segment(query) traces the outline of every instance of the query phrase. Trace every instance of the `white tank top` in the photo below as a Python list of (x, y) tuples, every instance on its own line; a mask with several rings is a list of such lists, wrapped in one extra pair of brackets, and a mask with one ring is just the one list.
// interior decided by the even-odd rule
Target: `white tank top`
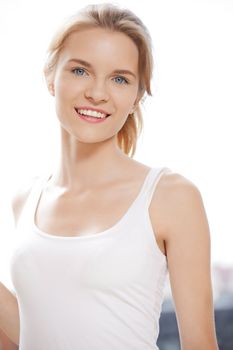
[(146, 177), (137, 196), (123, 217), (113, 226), (99, 233), (82, 236), (68, 237), (51, 235), (40, 230), (36, 226), (34, 220), (35, 211), (42, 191), (48, 179), (44, 178), (38, 178), (29, 195), (18, 223), (14, 249), (10, 265), (11, 278), (18, 301), (20, 318), (20, 329), (19, 350), (158, 350), (156, 343), (159, 331), (159, 320), (164, 293), (164, 288), (167, 271), (167, 261), (165, 256), (160, 250), (156, 242), (148, 211), (154, 190), (162, 174), (171, 169), (164, 168), (151, 168)]

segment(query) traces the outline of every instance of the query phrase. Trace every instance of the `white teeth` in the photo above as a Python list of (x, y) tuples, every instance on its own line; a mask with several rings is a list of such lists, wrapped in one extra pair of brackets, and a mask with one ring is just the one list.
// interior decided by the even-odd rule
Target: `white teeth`
[(102, 113), (90, 110), (79, 109), (78, 112), (80, 114), (89, 116), (99, 118), (104, 118), (108, 115)]

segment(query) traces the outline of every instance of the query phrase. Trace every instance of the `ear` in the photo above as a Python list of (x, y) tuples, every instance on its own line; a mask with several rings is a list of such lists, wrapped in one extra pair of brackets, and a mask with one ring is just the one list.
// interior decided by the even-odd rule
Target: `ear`
[(52, 75), (51, 72), (49, 74), (47, 70), (44, 70), (44, 75), (46, 82), (47, 87), (49, 92), (52, 96), (55, 96), (54, 83), (54, 82), (51, 75)]
[(137, 106), (134, 105), (131, 109), (129, 114), (133, 114), (135, 111), (137, 107)]
[(138, 108), (138, 105), (140, 101), (142, 96), (140, 95), (138, 95), (135, 101), (134, 102), (134, 103), (131, 110), (130, 114), (134, 113), (137, 108)]
[(51, 95), (54, 96), (55, 96), (54, 85), (53, 81), (52, 83), (51, 81), (48, 85), (48, 89)]

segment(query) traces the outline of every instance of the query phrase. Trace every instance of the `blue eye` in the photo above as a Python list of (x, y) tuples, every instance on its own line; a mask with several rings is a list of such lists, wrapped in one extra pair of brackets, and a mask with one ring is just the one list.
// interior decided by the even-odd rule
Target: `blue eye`
[[(85, 69), (78, 67), (73, 69), (72, 68), (72, 73), (78, 76), (84, 76), (86, 73)], [(121, 76), (118, 76), (113, 79), (120, 85), (125, 84), (129, 84), (128, 80), (125, 78)]]
[(81, 73), (85, 73), (85, 70), (82, 68), (75, 68), (73, 70), (72, 68), (72, 72), (76, 75), (81, 76), (85, 75)]
[(123, 84), (128, 84), (128, 82), (126, 78), (119, 76), (115, 78), (114, 78), (116, 82), (120, 84), (125, 83)]

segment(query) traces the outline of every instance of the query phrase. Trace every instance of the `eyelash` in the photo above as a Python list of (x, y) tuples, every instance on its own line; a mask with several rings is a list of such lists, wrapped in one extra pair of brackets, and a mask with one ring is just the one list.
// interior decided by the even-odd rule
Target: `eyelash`
[[(78, 67), (73, 69), (72, 68), (72, 73), (76, 75), (76, 73), (75, 72), (79, 70), (83, 70), (81, 71), (86, 72), (85, 69)], [(129, 84), (129, 82), (125, 77), (121, 76), (118, 76), (113, 79), (119, 78), (123, 79), (125, 84)], [(121, 83), (118, 85), (123, 85)]]

